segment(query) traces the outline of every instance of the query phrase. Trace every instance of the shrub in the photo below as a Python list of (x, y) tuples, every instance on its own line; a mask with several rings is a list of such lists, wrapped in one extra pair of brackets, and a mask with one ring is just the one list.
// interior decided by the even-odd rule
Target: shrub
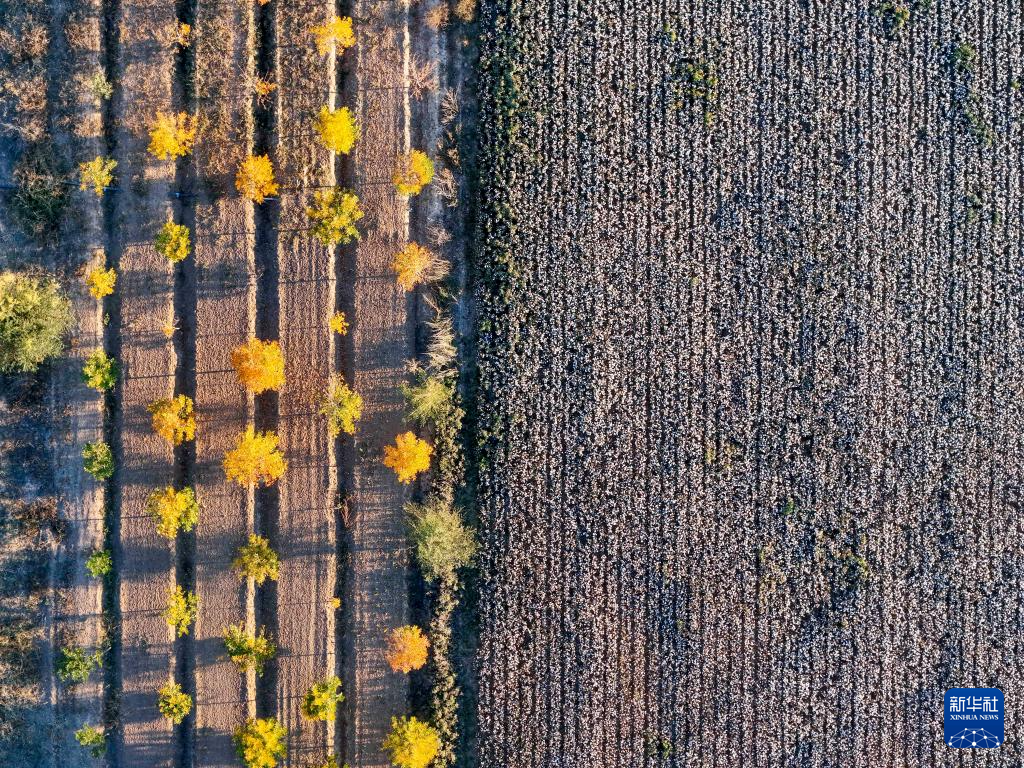
[(350, 111), (346, 106), (336, 110), (324, 105), (319, 113), (315, 128), (324, 146), (334, 152), (342, 154), (348, 154), (360, 136), (360, 127)]
[(333, 315), (329, 323), (331, 330), (339, 335), (344, 336), (348, 334), (349, 328), (349, 324), (344, 313), (339, 311)]
[(405, 291), (411, 291), (417, 284), (435, 281), (443, 277), (447, 272), (447, 267), (434, 253), (426, 248), (415, 243), (411, 242), (395, 254), (392, 263), (392, 269), (396, 275), (398, 283)]
[(27, 233), (44, 242), (52, 240), (57, 236), (58, 230), (68, 199), (65, 181), (66, 174), (61, 170), (50, 143), (40, 142), (27, 148), (18, 160), (12, 172), (15, 189), (11, 198), (12, 210), (19, 224)]
[(199, 601), (198, 597), (195, 593), (185, 590), (180, 586), (176, 586), (168, 592), (168, 603), (163, 615), (168, 625), (174, 629), (179, 637), (188, 634), (189, 628), (197, 616)]
[(175, 224), (172, 220), (164, 224), (154, 240), (154, 246), (158, 253), (173, 263), (181, 262), (188, 257), (191, 251), (190, 233), (188, 228), (184, 225)]
[(359, 237), (356, 222), (363, 218), (364, 213), (359, 206), (359, 199), (353, 192), (341, 189), (331, 189), (314, 191), (311, 207), (306, 208), (308, 216), (312, 223), (311, 235), (328, 247), (340, 244), (346, 244)]
[(464, 524), (458, 512), (450, 504), (438, 499), (434, 499), (425, 504), (406, 504), (406, 510), (417, 561), (424, 576), (430, 582), (454, 579), (458, 570), (469, 565), (475, 556), (478, 546), (474, 530)]
[(266, 197), (275, 195), (279, 188), (274, 178), (273, 165), (268, 155), (250, 156), (241, 163), (236, 176), (235, 185), (238, 192), (245, 198), (257, 203), (263, 203)]
[(113, 293), (116, 286), (117, 274), (113, 268), (106, 269), (102, 267), (97, 267), (89, 271), (86, 277), (86, 284), (91, 295), (96, 299), (100, 299)]
[(75, 739), (80, 745), (89, 749), (91, 754), (95, 758), (99, 758), (103, 756), (106, 744), (105, 735), (97, 727), (90, 725), (85, 725), (74, 732)]
[(187, 487), (177, 492), (169, 486), (151, 493), (147, 500), (146, 510), (155, 520), (158, 534), (168, 539), (174, 539), (179, 531), (189, 532), (198, 522), (199, 506), (192, 488)]
[(390, 732), (381, 747), (387, 752), (392, 763), (397, 768), (426, 768), (435, 757), (441, 746), (438, 734), (431, 726), (414, 717), (392, 718)]
[(191, 696), (184, 692), (179, 684), (169, 680), (160, 690), (158, 696), (158, 708), (161, 714), (175, 725), (179, 725), (191, 711), (193, 702)]
[(325, 55), (331, 51), (332, 46), (343, 51), (355, 44), (352, 19), (348, 17), (342, 17), (334, 16), (330, 22), (314, 27), (311, 31), (314, 37), (319, 55)]
[(361, 418), (362, 402), (361, 396), (350, 388), (341, 377), (332, 377), (329, 392), (320, 407), (320, 413), (328, 418), (328, 430), (331, 437), (337, 437), (342, 433), (354, 435), (356, 428), (356, 422)]
[(62, 682), (74, 684), (81, 684), (86, 682), (92, 670), (100, 665), (102, 658), (100, 651), (96, 651), (91, 655), (86, 654), (85, 650), (80, 647), (74, 645), (61, 648), (61, 657), (57, 663), (56, 674)]
[(85, 80), (86, 87), (98, 103), (110, 99), (113, 93), (113, 87), (102, 70), (97, 70)]
[(112, 570), (112, 558), (111, 553), (107, 550), (99, 550), (93, 552), (87, 559), (85, 563), (85, 568), (90, 575), (95, 578), (102, 578), (109, 574)]
[(234, 739), (238, 756), (248, 768), (274, 768), (280, 758), (285, 756), (287, 748), (286, 744), (287, 730), (273, 718), (250, 718), (234, 732)]
[(176, 114), (171, 114), (159, 111), (149, 131), (150, 140), (148, 151), (159, 159), (164, 160), (185, 156), (192, 151), (197, 128), (197, 118), (184, 112)]
[(114, 469), (113, 455), (109, 445), (101, 441), (87, 443), (84, 447), (82, 453), (85, 471), (98, 481), (104, 481), (112, 476)]
[(414, 383), (410, 385), (402, 385), (402, 392), (409, 406), (408, 417), (421, 424), (431, 421), (437, 421), (452, 410), (454, 403), (454, 384), (450, 379), (422, 372), (418, 372)]
[(422, 668), (427, 663), (429, 640), (418, 626), (408, 625), (395, 628), (389, 635), (387, 644), (386, 659), (392, 671), (406, 673)]
[(332, 676), (321, 682), (313, 685), (306, 694), (301, 705), (301, 710), (304, 716), (310, 720), (331, 721), (335, 720), (337, 704), (344, 700), (344, 696), (341, 691), (341, 682), (338, 677)]
[(411, 432), (406, 432), (396, 437), (394, 446), (385, 446), (383, 464), (394, 471), (400, 483), (410, 483), (420, 473), (429, 469), (432, 447), (429, 443), (419, 438)]
[(196, 426), (192, 399), (184, 395), (178, 395), (173, 398), (160, 399), (154, 402), (147, 409), (152, 415), (152, 427), (156, 433), (174, 445), (179, 445), (188, 440), (194, 439)]
[(83, 382), (88, 386), (100, 392), (107, 392), (115, 386), (119, 373), (119, 367), (116, 360), (107, 355), (104, 350), (99, 349), (91, 353), (84, 363), (82, 373)]
[(432, 181), (434, 173), (433, 161), (421, 150), (412, 150), (407, 154), (398, 158), (393, 178), (394, 183), (398, 192), (404, 195), (415, 195), (420, 193), (424, 187)]
[(115, 159), (98, 156), (92, 160), (79, 164), (80, 178), (79, 189), (84, 190), (91, 188), (97, 197), (101, 197), (106, 187), (110, 186), (113, 180), (113, 172), (118, 165)]
[(279, 571), (279, 559), (266, 538), (250, 533), (247, 545), (240, 546), (238, 554), (232, 563), (232, 567), (237, 571), (240, 578), (252, 578), (256, 584), (263, 584), (266, 579), (277, 580)]
[(73, 324), (71, 306), (55, 281), (9, 272), (0, 273), (0, 371), (7, 373), (16, 372), (34, 372), (44, 361), (61, 353), (63, 349), (63, 338)]
[(269, 390), (278, 390), (285, 384), (284, 359), (278, 342), (252, 338), (233, 350), (231, 356), (231, 362), (236, 371), (240, 383), (247, 389), (256, 394)]
[(250, 426), (239, 438), (237, 447), (226, 454), (223, 463), (224, 470), (228, 480), (232, 480), (242, 485), (252, 485), (258, 483), (269, 486), (278, 480), (286, 471), (287, 462), (278, 447), (278, 436), (273, 432), (255, 432)]
[(223, 638), (226, 651), (230, 659), (242, 671), (253, 669), (258, 675), (262, 675), (264, 666), (276, 653), (276, 648), (274, 644), (266, 635), (265, 628), (261, 627), (258, 635), (247, 633), (243, 624), (237, 624), (225, 628)]

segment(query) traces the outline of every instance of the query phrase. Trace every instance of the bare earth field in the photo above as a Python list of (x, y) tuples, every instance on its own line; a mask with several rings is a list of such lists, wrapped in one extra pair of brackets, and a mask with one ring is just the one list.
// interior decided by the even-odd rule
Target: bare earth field
[[(481, 766), (927, 766), (963, 764), (941, 741), (943, 693), (952, 686), (998, 686), (1010, 702), (1024, 695), (1021, 637), (1021, 212), (1021, 7), (940, 1), (914, 9), (904, 29), (887, 34), (887, 19), (860, 2), (484, 3), (482, 253), (478, 263), (482, 559), (479, 672), (479, 761)], [(1013, 739), (983, 761), (991, 766), (1020, 763), (1020, 742)]]

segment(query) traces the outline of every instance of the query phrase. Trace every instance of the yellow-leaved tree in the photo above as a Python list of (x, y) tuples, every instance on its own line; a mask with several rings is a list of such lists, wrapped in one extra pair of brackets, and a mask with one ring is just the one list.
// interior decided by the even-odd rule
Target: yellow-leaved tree
[(222, 463), (227, 479), (245, 486), (256, 484), (271, 485), (283, 475), (287, 467), (287, 462), (278, 447), (278, 436), (273, 432), (255, 432), (252, 426), (239, 436), (237, 447), (226, 454)]
[(281, 389), (285, 382), (284, 359), (278, 342), (251, 338), (245, 343), (234, 349), (231, 354), (231, 362), (236, 371), (240, 383), (247, 389), (255, 394), (259, 394), (265, 391)]
[(405, 717), (401, 718), (392, 718), (390, 732), (382, 744), (383, 749), (387, 752), (392, 763), (397, 768), (427, 768), (439, 752), (441, 744), (439, 735), (435, 729), (414, 717)]
[(273, 718), (249, 718), (245, 723), (237, 728), (233, 737), (238, 756), (247, 768), (275, 768), (279, 759), (284, 757), (287, 752), (287, 730)]
[(397, 159), (393, 180), (398, 192), (405, 195), (415, 195), (420, 193), (424, 187), (432, 181), (434, 173), (433, 161), (422, 151), (418, 150), (413, 150)]
[(355, 36), (353, 30), (353, 23), (351, 17), (344, 17), (334, 16), (330, 21), (322, 25), (313, 27), (311, 31), (316, 43), (317, 49), (320, 55), (327, 55), (335, 45), (339, 51), (343, 51), (355, 44)]
[(154, 247), (158, 253), (173, 263), (177, 263), (187, 258), (191, 251), (190, 231), (187, 226), (168, 221), (161, 227), (154, 240)]
[(108, 269), (101, 266), (97, 266), (88, 272), (85, 281), (91, 295), (96, 299), (100, 299), (113, 293), (116, 285), (117, 275), (115, 269), (111, 268)]
[(80, 180), (80, 189), (85, 190), (91, 188), (97, 197), (101, 197), (106, 187), (110, 186), (113, 180), (113, 172), (117, 166), (117, 161), (111, 158), (98, 156), (90, 161), (79, 164)]
[(391, 669), (396, 672), (407, 673), (421, 668), (427, 663), (429, 640), (418, 626), (407, 625), (393, 629), (388, 637), (386, 655), (386, 659)]
[(445, 262), (438, 258), (436, 254), (424, 247), (414, 242), (410, 242), (395, 254), (392, 263), (392, 269), (396, 275), (398, 284), (406, 291), (410, 291), (418, 284), (439, 280), (447, 274), (447, 267)]
[(418, 438), (413, 432), (409, 431), (396, 436), (395, 445), (385, 446), (383, 464), (395, 472), (400, 483), (411, 483), (418, 474), (429, 469), (433, 447), (427, 442)]
[(192, 399), (185, 395), (178, 395), (173, 398), (165, 398), (153, 402), (148, 408), (152, 416), (152, 425), (155, 432), (174, 445), (179, 445), (188, 440), (194, 439), (196, 426)]
[(332, 331), (342, 336), (348, 335), (349, 325), (345, 313), (340, 311), (334, 314), (331, 319), (329, 324)]
[(188, 487), (178, 490), (168, 486), (150, 493), (146, 503), (147, 513), (155, 520), (157, 533), (167, 539), (174, 539), (179, 531), (188, 532), (198, 523), (199, 507), (193, 488)]
[(147, 150), (153, 155), (162, 160), (171, 159), (184, 156), (191, 152), (194, 144), (197, 127), (197, 117), (184, 112), (172, 114), (159, 111), (149, 130), (150, 143)]
[(268, 155), (250, 156), (242, 162), (236, 175), (235, 185), (238, 192), (247, 199), (257, 203), (263, 203), (266, 197), (275, 195), (279, 188), (275, 180), (273, 165)]
[(342, 154), (348, 154), (360, 136), (360, 127), (351, 112), (346, 106), (336, 110), (324, 105), (321, 109), (316, 122), (315, 128), (324, 146), (332, 151)]
[(360, 237), (355, 223), (364, 217), (364, 212), (360, 208), (358, 196), (349, 190), (341, 189), (316, 190), (313, 195), (312, 205), (306, 208), (307, 214), (312, 223), (311, 234), (326, 246), (345, 244)]

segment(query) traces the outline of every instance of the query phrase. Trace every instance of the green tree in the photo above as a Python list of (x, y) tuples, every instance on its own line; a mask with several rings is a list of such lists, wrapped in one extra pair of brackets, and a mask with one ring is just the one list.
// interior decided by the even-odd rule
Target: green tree
[(328, 431), (331, 437), (337, 437), (343, 432), (350, 435), (355, 435), (356, 423), (360, 418), (362, 411), (362, 399), (360, 395), (350, 388), (340, 376), (334, 376), (331, 380), (330, 388), (319, 409), (321, 414), (328, 418)]
[(424, 371), (417, 371), (413, 385), (402, 385), (402, 392), (408, 404), (408, 417), (420, 424), (438, 421), (450, 412), (454, 406), (454, 382), (451, 378), (428, 374)]
[(264, 666), (276, 653), (276, 646), (266, 635), (265, 628), (261, 627), (258, 635), (254, 635), (247, 632), (243, 624), (225, 627), (223, 638), (226, 651), (230, 659), (242, 671), (253, 669), (258, 675), (262, 675)]
[(174, 629), (179, 637), (187, 634), (198, 613), (199, 599), (195, 593), (184, 589), (180, 586), (176, 586), (168, 592), (168, 603), (163, 615), (168, 625)]
[(154, 246), (158, 253), (173, 263), (180, 262), (187, 258), (191, 251), (190, 232), (186, 226), (169, 221), (164, 224), (154, 240)]
[(270, 545), (268, 539), (251, 533), (247, 544), (241, 546), (232, 566), (241, 578), (252, 578), (256, 584), (263, 584), (266, 579), (277, 580), (279, 570), (279, 558)]
[(105, 735), (97, 727), (90, 725), (85, 725), (75, 731), (74, 735), (76, 740), (80, 745), (89, 749), (91, 754), (95, 758), (99, 758), (103, 756), (106, 744)]
[(35, 371), (43, 361), (60, 354), (63, 349), (63, 339), (72, 326), (73, 317), (69, 301), (60, 290), (58, 284), (50, 279), (9, 272), (0, 273), (0, 371), (7, 373)]
[(331, 721), (335, 719), (337, 705), (345, 699), (341, 689), (341, 681), (337, 676), (332, 676), (312, 686), (306, 694), (301, 705), (301, 710), (304, 716), (311, 720)]
[(119, 365), (115, 359), (107, 355), (103, 349), (98, 349), (89, 355), (83, 366), (82, 377), (86, 385), (100, 392), (110, 391), (115, 385), (119, 374)]
[(458, 512), (449, 504), (439, 499), (433, 499), (424, 504), (406, 504), (406, 510), (409, 518), (410, 532), (414, 545), (417, 559), (424, 576), (429, 582), (454, 579), (458, 570), (469, 565), (475, 556), (478, 546), (474, 530), (464, 524)]
[(72, 684), (81, 684), (86, 682), (92, 670), (101, 664), (102, 658), (101, 652), (97, 650), (91, 655), (86, 653), (84, 649), (76, 645), (69, 645), (61, 648), (61, 656), (57, 663), (56, 674), (61, 681)]
[(85, 566), (90, 575), (96, 578), (102, 578), (109, 574), (112, 570), (112, 560), (111, 553), (107, 550), (99, 550), (92, 553), (85, 562)]
[(113, 455), (109, 445), (102, 441), (87, 443), (84, 447), (82, 453), (85, 471), (98, 481), (103, 481), (112, 476), (114, 469)]
[(274, 768), (287, 751), (286, 741), (287, 731), (273, 718), (250, 718), (234, 732), (234, 737), (237, 753), (247, 768)]
[(173, 681), (169, 681), (160, 690), (158, 694), (158, 708), (161, 714), (175, 725), (180, 724), (191, 711), (193, 702), (191, 696), (185, 693), (180, 685)]

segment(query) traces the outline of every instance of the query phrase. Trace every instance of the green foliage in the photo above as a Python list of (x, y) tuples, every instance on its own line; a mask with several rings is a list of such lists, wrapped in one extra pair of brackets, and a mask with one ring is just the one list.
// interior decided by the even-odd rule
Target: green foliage
[(92, 553), (85, 562), (86, 569), (93, 578), (102, 578), (109, 574), (112, 570), (112, 558), (111, 553), (107, 550), (99, 550)]
[(247, 768), (274, 768), (280, 758), (284, 757), (287, 749), (286, 744), (287, 730), (273, 718), (250, 718), (234, 732), (234, 737), (237, 753)]
[(892, 39), (899, 37), (903, 32), (911, 20), (911, 10), (907, 5), (891, 0), (886, 0), (875, 7), (873, 11), (874, 15), (881, 20), (886, 36)]
[(454, 406), (455, 387), (452, 377), (431, 375), (423, 371), (418, 371), (412, 384), (402, 386), (402, 392), (408, 404), (408, 417), (420, 424), (438, 421), (450, 412)]
[(175, 725), (180, 724), (191, 711), (193, 702), (191, 696), (185, 693), (177, 682), (170, 681), (160, 689), (158, 697), (158, 708), (161, 714)]
[(448, 503), (439, 499), (433, 499), (424, 504), (406, 504), (406, 511), (409, 517), (410, 533), (415, 549), (416, 557), (425, 578), (431, 582), (441, 580), (446, 581), (454, 579), (458, 570), (471, 564), (478, 548), (475, 531), (464, 524), (458, 512)]
[(101, 652), (97, 650), (91, 655), (87, 654), (84, 649), (75, 645), (71, 645), (61, 648), (61, 656), (57, 663), (56, 674), (61, 681), (71, 684), (80, 684), (86, 682), (92, 670), (100, 665), (102, 658)]
[(70, 305), (56, 282), (50, 279), (9, 272), (0, 273), (0, 373), (34, 372), (42, 362), (61, 353), (63, 346), (63, 338), (72, 326), (73, 317)]
[(113, 87), (102, 70), (97, 70), (85, 80), (86, 87), (96, 100), (98, 102), (110, 99), (113, 93)]
[(950, 64), (958, 71), (965, 74), (972, 74), (978, 58), (977, 50), (970, 43), (962, 42), (955, 45), (950, 54)]
[(187, 258), (191, 251), (190, 233), (187, 227), (168, 221), (163, 226), (154, 240), (154, 246), (158, 253), (173, 263), (180, 262)]
[(338, 677), (332, 676), (321, 682), (314, 684), (306, 694), (301, 705), (301, 710), (304, 716), (311, 720), (334, 721), (336, 714), (336, 706), (344, 700), (344, 696), (341, 691), (341, 682)]
[(85, 384), (94, 389), (101, 392), (109, 391), (115, 386), (120, 370), (117, 361), (113, 358), (107, 355), (103, 349), (98, 349), (89, 355), (83, 366), (82, 377)]
[(98, 758), (102, 757), (105, 751), (106, 744), (105, 735), (97, 727), (90, 725), (85, 725), (75, 731), (74, 735), (76, 740), (80, 745), (89, 749), (91, 754), (94, 758)]
[(254, 669), (258, 675), (262, 675), (265, 663), (271, 659), (276, 652), (276, 646), (266, 635), (265, 628), (261, 627), (258, 635), (249, 634), (245, 629), (244, 624), (228, 626), (224, 631), (223, 637), (225, 648), (231, 661), (243, 671)]
[(307, 209), (307, 214), (311, 222), (311, 235), (328, 247), (340, 244), (346, 244), (360, 237), (355, 224), (365, 216), (359, 205), (359, 199), (353, 192), (343, 189), (327, 189), (314, 192), (312, 203)]
[(179, 585), (170, 590), (168, 597), (168, 603), (163, 615), (168, 625), (176, 630), (178, 637), (188, 634), (189, 628), (194, 621), (198, 613), (199, 599), (195, 593), (185, 590)]
[(342, 433), (354, 435), (356, 430), (356, 422), (360, 419), (362, 411), (362, 399), (360, 395), (350, 388), (344, 380), (337, 376), (332, 378), (330, 388), (319, 409), (320, 413), (328, 418), (328, 432), (333, 437), (337, 437)]
[(113, 455), (109, 445), (102, 441), (87, 443), (84, 447), (82, 453), (85, 471), (98, 481), (103, 481), (112, 476), (114, 469)]
[(267, 538), (250, 533), (248, 543), (240, 547), (238, 554), (232, 563), (232, 567), (238, 572), (240, 578), (252, 577), (256, 584), (263, 584), (266, 579), (277, 580), (279, 570), (279, 560), (278, 556), (271, 547)]

